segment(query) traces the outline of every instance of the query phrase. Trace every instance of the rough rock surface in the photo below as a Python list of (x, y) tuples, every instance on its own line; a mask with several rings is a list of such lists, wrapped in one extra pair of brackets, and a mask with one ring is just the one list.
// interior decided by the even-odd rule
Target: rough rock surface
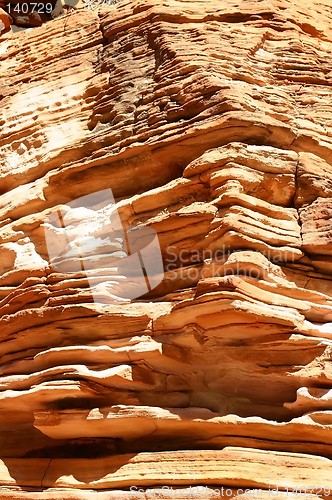
[[(259, 498), (270, 498), (272, 489), (278, 488), (280, 498), (288, 498), (293, 489), (302, 488), (302, 497), (332, 497), (332, 245), (330, 220), (332, 212), (332, 13), (329, 0), (127, 0), (90, 11), (79, 9), (33, 29), (1, 38), (0, 46), (0, 194), (0, 324), (0, 498), (31, 499), (192, 498), (253, 497), (252, 490), (259, 489)], [(152, 227), (158, 234), (166, 271), (160, 285), (141, 299), (116, 303), (93, 301), (86, 274), (59, 272), (51, 267), (45, 241), (45, 220), (60, 208), (70, 211), (68, 202), (110, 186), (124, 227)], [(0, 29), (7, 19), (0, 9)]]

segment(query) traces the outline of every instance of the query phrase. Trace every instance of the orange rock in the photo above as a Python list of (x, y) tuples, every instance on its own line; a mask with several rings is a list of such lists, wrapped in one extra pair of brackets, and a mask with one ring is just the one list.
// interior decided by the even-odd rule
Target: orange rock
[[(331, 498), (332, 368), (331, 202), (332, 192), (332, 77), (330, 59), (332, 40), (330, 0), (200, 0), (131, 0), (77, 3), (61, 0), (49, 14), (16, 12), (15, 22), (24, 27), (41, 26), (1, 37), (0, 49), (0, 269), (0, 498), (26, 499), (192, 498), (195, 485), (197, 498), (296, 498)], [(127, 298), (118, 292), (136, 279), (136, 266), (125, 270), (126, 246), (133, 245), (148, 292)], [(144, 252), (150, 243), (145, 227), (156, 233), (164, 269), (150, 271), (156, 255)], [(111, 187), (115, 199), (94, 197), (77, 200)], [(115, 228), (117, 232), (108, 247), (107, 238)], [(149, 288), (151, 273), (159, 284)]]
[(11, 21), (10, 17), (7, 13), (2, 7), (2, 5), (0, 5), (0, 34), (6, 32), (10, 26), (11, 25)]

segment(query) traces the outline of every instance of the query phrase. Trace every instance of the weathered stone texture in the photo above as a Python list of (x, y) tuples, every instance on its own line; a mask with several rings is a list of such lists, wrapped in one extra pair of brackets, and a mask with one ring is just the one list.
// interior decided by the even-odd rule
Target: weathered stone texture
[[(332, 243), (331, 232), (332, 196), (332, 15), (330, 0), (126, 0), (90, 11), (80, 8), (39, 27), (0, 38), (0, 219), (0, 376), (0, 499), (161, 498), (161, 486), (175, 487), (173, 498), (191, 498), (190, 486), (205, 485), (200, 498), (216, 498), (213, 488), (230, 487), (235, 497), (252, 498), (245, 489), (263, 488), (262, 498), (269, 498), (269, 488), (278, 487), (280, 498), (287, 498), (287, 489), (298, 486), (321, 497), (332, 497), (332, 364)], [(113, 191), (124, 227), (152, 227), (158, 234), (166, 272), (159, 286), (141, 299), (113, 304), (93, 302), (85, 273), (67, 274), (51, 268), (45, 241), (45, 219), (59, 208), (67, 210), (70, 200), (110, 187)], [(0, 32), (7, 19), (0, 9)], [(128, 491), (131, 485), (147, 492)]]

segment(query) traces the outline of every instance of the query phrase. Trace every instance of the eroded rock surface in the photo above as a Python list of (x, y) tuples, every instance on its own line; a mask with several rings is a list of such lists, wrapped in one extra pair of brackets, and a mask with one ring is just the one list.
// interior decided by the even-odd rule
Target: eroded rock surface
[[(260, 498), (269, 498), (274, 487), (284, 499), (296, 488), (302, 488), (303, 497), (332, 497), (332, 368), (332, 255), (330, 218), (332, 213), (332, 37), (330, 0), (200, 0), (127, 0), (90, 11), (80, 8), (34, 29), (3, 37), (0, 43), (1, 142), (0, 147), (0, 315), (1, 330), (0, 351), (0, 498), (54, 499), (171, 498), (161, 487), (170, 488), (174, 498), (192, 498), (192, 487), (201, 485), (200, 498), (223, 498), (222, 487), (229, 489), (234, 497), (253, 498), (252, 490), (260, 489)], [(145, 296), (131, 301), (110, 301), (107, 290), (97, 298), (91, 291), (95, 279), (108, 275), (102, 256), (90, 273), (61, 271), (52, 267), (45, 239), (45, 220), (60, 210), (70, 215), (70, 201), (111, 187), (124, 228), (147, 227), (157, 231), (165, 270), (161, 283)], [(0, 9), (0, 30), (6, 19)]]

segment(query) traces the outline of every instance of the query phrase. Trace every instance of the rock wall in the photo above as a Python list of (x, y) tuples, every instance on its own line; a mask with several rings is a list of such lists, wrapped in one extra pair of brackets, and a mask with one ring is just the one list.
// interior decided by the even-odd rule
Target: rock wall
[[(332, 497), (332, 349), (332, 252), (331, 235), (332, 195), (332, 37), (330, 0), (127, 0), (93, 10), (77, 9), (42, 26), (0, 38), (0, 212), (1, 216), (0, 239), (0, 498), (16, 499), (207, 498), (269, 498), (272, 493), (284, 499), (301, 487), (302, 497)], [(165, 271), (160, 285), (136, 300), (110, 300), (107, 290), (98, 297), (92, 294), (91, 283), (109, 272), (101, 257), (88, 276), (84, 271), (68, 272), (52, 267), (45, 237), (46, 220), (60, 210), (69, 211), (72, 200), (111, 187), (123, 228), (152, 228), (158, 235)]]

